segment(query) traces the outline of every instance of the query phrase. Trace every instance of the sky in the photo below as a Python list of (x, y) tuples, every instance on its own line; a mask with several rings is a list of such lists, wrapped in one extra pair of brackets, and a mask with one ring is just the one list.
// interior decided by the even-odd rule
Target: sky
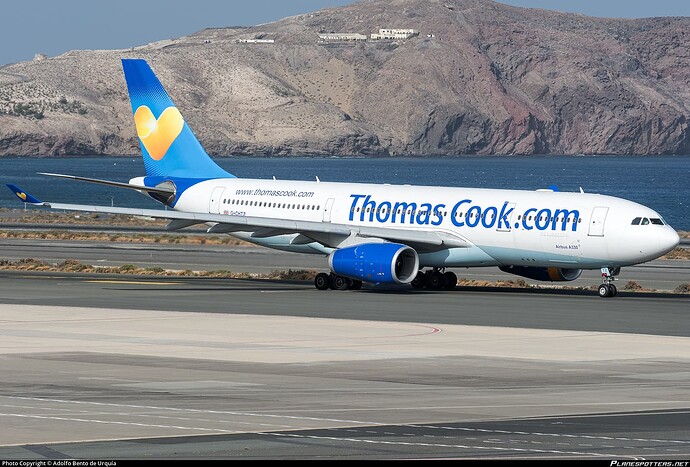
[[(207, 27), (251, 26), (329, 7), (351, 4), (354, 0), (121, 0), (114, 1), (97, 0), (23, 0), (3, 2), (0, 20), (0, 65), (32, 59), (37, 52), (53, 56), (75, 49), (123, 49), (159, 40), (185, 36)], [(656, 16), (690, 16), (690, 2), (683, 0), (501, 0), (501, 2), (517, 6), (540, 8), (579, 13), (593, 16), (634, 18)]]

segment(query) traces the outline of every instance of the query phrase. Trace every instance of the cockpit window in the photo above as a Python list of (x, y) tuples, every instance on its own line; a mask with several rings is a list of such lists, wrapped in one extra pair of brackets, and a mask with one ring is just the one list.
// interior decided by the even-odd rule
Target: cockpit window
[(637, 217), (632, 220), (631, 225), (649, 225), (650, 223), (654, 225), (666, 225), (662, 218), (647, 218)]

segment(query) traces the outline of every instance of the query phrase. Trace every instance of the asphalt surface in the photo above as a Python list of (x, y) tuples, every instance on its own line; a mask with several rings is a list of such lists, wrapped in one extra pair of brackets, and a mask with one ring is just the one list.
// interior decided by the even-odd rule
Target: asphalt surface
[(267, 316), (292, 316), (373, 321), (391, 321), (408, 323), (427, 322), (457, 325), (513, 327), (517, 328), (615, 332), (690, 337), (690, 295), (622, 293), (613, 299), (600, 299), (594, 291), (459, 287), (452, 291), (419, 291), (405, 286), (384, 288), (366, 287), (359, 291), (317, 291), (310, 281), (292, 281), (245, 279), (226, 279), (105, 275), (85, 275), (0, 271), (0, 303), (101, 308), (108, 308), (217, 313), (237, 313)]
[[(592, 290), (529, 290), (466, 288), (442, 292), (415, 291), (407, 288), (366, 288), (361, 291), (316, 291), (309, 282), (7, 272), (0, 272), (0, 459), (224, 458), (229, 459), (343, 459), (508, 458), (687, 459), (690, 453), (690, 295), (622, 293), (612, 299), (599, 299)], [(233, 262), (234, 267), (305, 268), (320, 258), (251, 250), (202, 248), (184, 254), (185, 248), (123, 248), (119, 246), (19, 244), (2, 240), (0, 257), (65, 257), (121, 264), (142, 262), (148, 255), (154, 265), (214, 264)], [(653, 283), (690, 283), (686, 262), (664, 262), (624, 270), (623, 276)]]

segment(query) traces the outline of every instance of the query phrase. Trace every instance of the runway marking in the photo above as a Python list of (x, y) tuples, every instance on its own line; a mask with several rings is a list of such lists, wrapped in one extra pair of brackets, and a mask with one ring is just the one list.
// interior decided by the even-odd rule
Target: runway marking
[(625, 437), (617, 437), (581, 435), (535, 432), (513, 431), (497, 430), (463, 427), (440, 426), (428, 425), (405, 425), (412, 427), (424, 429), (438, 429), (443, 430), (475, 432), (491, 433), (514, 434), (536, 436), (574, 438), (593, 439), (601, 440), (599, 439), (625, 441), (656, 442), (663, 443), (690, 444), (690, 440), (649, 439), (643, 438), (634, 439)]
[[(613, 401), (609, 402), (571, 403), (565, 404), (561, 403), (541, 404), (513, 404), (491, 405), (430, 406), (418, 407), (385, 407), (367, 408), (366, 410), (370, 412), (379, 411), (387, 411), (396, 410), (400, 411), (425, 409), (426, 410), (439, 410), (489, 408), (505, 408), (528, 407), (544, 408), (553, 407), (570, 407), (593, 406), (640, 405), (683, 404), (686, 406), (690, 404), (690, 400), (669, 400), (665, 401), (653, 401), (617, 402)], [(620, 414), (614, 413), (609, 414), (603, 413), (594, 415), (586, 414), (576, 414), (568, 415), (569, 418), (577, 418), (629, 416), (629, 413)], [(308, 409), (300, 410), (300, 412), (319, 412), (324, 411), (335, 412), (356, 411), (360, 409), (350, 409), (352, 408), (337, 409)], [(665, 410), (675, 409), (675, 406), (668, 409), (660, 408), (656, 409), (664, 412), (645, 412), (639, 415), (661, 415), (668, 414)], [(674, 411), (673, 414), (690, 414), (690, 411)], [(386, 387), (385, 390), (390, 391), (398, 390), (392, 387)], [(398, 392), (408, 391), (408, 388), (400, 388)]]
[(140, 285), (176, 285), (184, 283), (182, 282), (175, 282), (153, 281), (136, 281), (118, 280), (96, 279), (91, 280), (84, 280), (81, 282), (94, 283), (121, 284)]
[[(244, 412), (222, 411), (152, 406), (145, 406), (96, 402), (60, 400), (56, 399), (36, 398), (17, 396), (0, 396), (10, 399), (28, 400), (42, 402), (52, 402), (85, 405), (135, 408), (139, 409), (162, 410), (176, 412), (182, 412), (237, 415), (243, 416), (292, 419), (301, 420), (324, 421), (344, 423), (354, 423), (372, 426), (385, 426), (389, 424), (370, 422), (322, 418), (292, 416), (273, 414), (261, 414)], [(140, 426), (145, 427), (193, 430), (223, 433), (239, 433), (243, 431), (231, 430), (226, 430), (218, 428), (184, 427), (169, 425), (97, 420), (61, 417), (53, 417), (36, 415), (14, 414), (1, 414), (0, 415), (33, 418), (39, 418), (69, 421)], [(443, 429), (463, 431), (475, 431), (491, 433), (496, 430), (480, 429), (474, 429), (462, 427), (444, 427), (413, 425), (404, 425), (408, 427)], [(182, 420), (196, 420), (183, 417), (170, 417), (162, 415), (149, 415), (105, 412), (104, 415), (135, 416), (147, 416), (153, 418), (165, 418)], [(283, 428), (313, 429), (310, 427), (298, 427), (282, 425), (277, 425)], [(222, 423), (224, 420), (207, 420), (214, 423)], [(539, 433), (544, 436), (561, 436), (557, 434), (549, 434)], [(377, 434), (377, 431), (365, 430), (368, 434)], [(665, 440), (666, 442), (687, 443), (682, 441)], [(239, 424), (258, 424), (254, 423), (235, 421)], [(415, 434), (405, 433), (402, 436), (415, 436)], [(664, 440), (650, 440), (662, 443)], [(506, 430), (498, 430), (505, 434)], [(526, 432), (518, 432), (520, 433), (531, 434)], [(208, 421), (204, 420), (195, 419), (199, 421)]]
[[(293, 433), (284, 433), (262, 432), (256, 434), (277, 437), (289, 437), (307, 439), (326, 440), (346, 442), (385, 445), (397, 445), (402, 446), (425, 447), (453, 448), (458, 449), (472, 449), (494, 451), (520, 452), (553, 454), (587, 456), (604, 457), (617, 457), (621, 456), (620, 454), (606, 453), (596, 453), (572, 451), (565, 451), (542, 449), (535, 449), (510, 447), (471, 445), (411, 442), (378, 440), (351, 438), (345, 438), (309, 435), (304, 435)], [(636, 458), (633, 456), (623, 456), (628, 457)]]
[(203, 431), (234, 434), (243, 432), (229, 430), (193, 427), (187, 427), (168, 425), (152, 424), (148, 424), (131, 422), (111, 421), (92, 419), (85, 419), (51, 416), (31, 415), (23, 414), (0, 413), (0, 416), (6, 416), (24, 418), (46, 419), (55, 420), (92, 423), (109, 424), (135, 426), (154, 428), (159, 428), (176, 429), (196, 431)]
[[(66, 400), (30, 397), (1, 395), (0, 398), (40, 402), (48, 402), (79, 405), (171, 411), (170, 412), (234, 415), (251, 417), (312, 421), (346, 423), (367, 426), (389, 426), (389, 423), (384, 423), (367, 421), (285, 415), (265, 413), (240, 412), (170, 407), (136, 405), (99, 402)], [(456, 431), (552, 437), (596, 439), (682, 444), (690, 444), (690, 441), (684, 440), (652, 439), (620, 437), (580, 435), (553, 433), (519, 431), (497, 430), (464, 427), (405, 424), (399, 427)], [(244, 432), (210, 428), (180, 427), (173, 425), (149, 424), (130, 422), (109, 421), (21, 414), (1, 414), (0, 415), (31, 418), (42, 418), (59, 420), (140, 426), (145, 427), (174, 428), (222, 433), (242, 433)], [(154, 418), (165, 418), (185, 420), (208, 421), (181, 417), (171, 417), (163, 415), (155, 415), (103, 412), (108, 415), (131, 416), (146, 416)], [(313, 427), (298, 427), (278, 424), (281, 428), (300, 429), (313, 429)], [(258, 425), (273, 425), (268, 424), (233, 421), (232, 423)], [(542, 451), (563, 454), (588, 454), (574, 452)], [(229, 422), (222, 420), (207, 420), (216, 423)], [(31, 407), (38, 410), (45, 410), (45, 407)], [(371, 434), (377, 434), (377, 431), (365, 430)], [(57, 408), (48, 408), (52, 410), (68, 410)], [(445, 447), (463, 447), (449, 445)], [(411, 436), (407, 432), (403, 436)], [(464, 439), (477, 439), (468, 437)]]
[[(145, 418), (167, 419), (185, 421), (220, 423), (231, 423), (239, 425), (247, 425), (269, 427), (272, 429), (305, 429), (304, 427), (298, 426), (273, 423), (247, 422), (232, 420), (183, 417), (175, 417), (163, 415), (130, 413), (122, 412), (93, 411), (85, 410), (66, 409), (54, 407), (50, 407), (50, 411), (67, 412), (77, 414), (93, 416), (121, 416)], [(45, 410), (45, 407), (16, 405), (6, 404), (0, 404), (0, 407), (17, 408), (40, 410)], [(45, 413), (40, 416), (62, 420), (68, 420), (65, 414), (60, 414), (50, 415)], [(93, 421), (96, 423), (110, 423), (93, 419), (73, 419), (76, 421)], [(8, 414), (0, 413), (0, 416), (20, 416), (13, 414)], [(231, 433), (243, 433), (245, 432), (236, 430)], [(26, 418), (32, 415), (25, 414)], [(204, 429), (211, 430), (209, 427)], [(358, 432), (354, 429), (353, 432)]]
[(222, 411), (202, 409), (180, 408), (172, 407), (150, 406), (84, 401), (76, 401), (55, 399), (15, 396), (0, 395), (0, 397), (9, 399), (45, 402), (53, 402), (69, 404), (89, 405), (113, 407), (120, 407), (140, 409), (161, 410), (176, 412), (204, 413), (211, 414), (216, 414), (237, 415), (251, 417), (255, 417), (278, 418), (300, 420), (320, 421), (355, 424), (369, 426), (385, 426), (389, 424), (383, 423), (367, 421), (350, 420), (297, 416), (243, 412), (227, 411)]

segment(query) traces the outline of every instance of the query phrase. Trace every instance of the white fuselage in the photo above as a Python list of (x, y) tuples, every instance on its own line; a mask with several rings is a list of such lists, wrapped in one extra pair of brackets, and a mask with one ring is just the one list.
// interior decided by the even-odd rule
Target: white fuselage
[[(211, 179), (194, 185), (178, 196), (174, 209), (196, 212), (335, 223), (355, 226), (436, 231), (465, 241), (470, 247), (451, 247), (418, 254), (421, 267), (452, 267), (502, 265), (591, 269), (636, 264), (659, 257), (677, 245), (679, 236), (654, 210), (630, 201), (598, 194), (466, 188), (246, 179)], [(236, 236), (265, 246), (298, 252), (328, 254), (333, 250), (315, 242), (292, 244), (296, 234), (261, 237), (253, 237), (251, 232), (233, 232)], [(656, 219), (655, 223), (631, 225), (634, 218)]]

